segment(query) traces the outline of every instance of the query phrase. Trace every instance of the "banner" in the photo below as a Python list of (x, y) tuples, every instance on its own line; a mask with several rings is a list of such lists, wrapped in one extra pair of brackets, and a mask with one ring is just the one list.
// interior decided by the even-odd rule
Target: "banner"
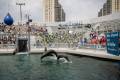
[(106, 34), (107, 42), (107, 52), (114, 55), (119, 56), (120, 54), (120, 33), (118, 32), (111, 32), (113, 33), (108, 33)]

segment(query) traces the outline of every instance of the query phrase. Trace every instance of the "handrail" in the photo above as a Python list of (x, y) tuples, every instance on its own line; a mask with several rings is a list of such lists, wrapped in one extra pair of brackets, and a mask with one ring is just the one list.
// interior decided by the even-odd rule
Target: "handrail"
[[(50, 43), (46, 45), (48, 48), (79, 48), (92, 49), (99, 49), (97, 50), (101, 49), (99, 50), (105, 50), (106, 49), (105, 45), (104, 48), (102, 45), (98, 44), (94, 45), (96, 44), (87, 44), (81, 45), (74, 43)], [(32, 44), (31, 47), (34, 48), (44, 48), (44, 44), (42, 43), (40, 44)]]
[(13, 44), (0, 44), (0, 49), (15, 49), (15, 46), (17, 45)]

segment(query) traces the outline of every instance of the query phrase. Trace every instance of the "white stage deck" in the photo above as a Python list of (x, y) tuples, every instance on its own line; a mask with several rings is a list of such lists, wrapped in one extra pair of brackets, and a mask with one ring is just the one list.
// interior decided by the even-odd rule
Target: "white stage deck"
[[(66, 48), (50, 48), (47, 50), (51, 49), (56, 50), (58, 52), (64, 52), (69, 54), (70, 53), (80, 55), (92, 56), (93, 57), (103, 58), (116, 60), (120, 60), (120, 56), (116, 56), (108, 53), (104, 50), (100, 50), (88, 49), (80, 49)], [(2, 55), (7, 54), (12, 54), (14, 50), (15, 49), (0, 49), (0, 54), (4, 54)], [(44, 51), (44, 49), (42, 48), (38, 49), (33, 49), (29, 52), (33, 54), (36, 53), (40, 53)]]

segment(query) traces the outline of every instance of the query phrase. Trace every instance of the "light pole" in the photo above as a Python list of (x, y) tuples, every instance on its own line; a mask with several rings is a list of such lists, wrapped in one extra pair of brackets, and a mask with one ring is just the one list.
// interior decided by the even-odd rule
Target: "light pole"
[(24, 3), (16, 3), (16, 6), (17, 4), (20, 8), (20, 19), (22, 25), (22, 8), (21, 7), (26, 4)]
[[(44, 39), (44, 48), (45, 46), (44, 51), (47, 51), (47, 43), (46, 32), (43, 31)], [(46, 24), (44, 26), (46, 29)]]
[(26, 24), (28, 28), (28, 48), (29, 54), (31, 49), (30, 44), (30, 33), (31, 31), (30, 22), (32, 22), (32, 19), (30, 19), (30, 15), (28, 13), (26, 16), (28, 20)]

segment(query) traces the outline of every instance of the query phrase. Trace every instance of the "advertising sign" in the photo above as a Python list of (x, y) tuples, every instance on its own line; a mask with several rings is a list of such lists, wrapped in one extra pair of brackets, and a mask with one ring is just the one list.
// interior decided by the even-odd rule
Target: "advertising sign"
[(113, 33), (108, 33), (106, 34), (107, 42), (107, 52), (114, 55), (119, 56), (120, 52), (120, 36), (119, 32), (111, 32)]

